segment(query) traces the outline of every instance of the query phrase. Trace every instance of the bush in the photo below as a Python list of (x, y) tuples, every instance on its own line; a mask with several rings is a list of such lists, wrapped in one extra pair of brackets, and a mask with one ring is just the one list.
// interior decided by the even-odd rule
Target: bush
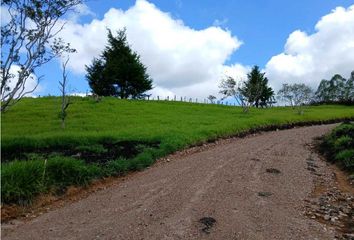
[(325, 137), (323, 143), (322, 141), (321, 148), (322, 152), (326, 155), (328, 160), (336, 163), (343, 168), (351, 173), (354, 173), (354, 148), (353, 150), (354, 142), (354, 123), (348, 122), (340, 125), (333, 130), (330, 134)]
[(340, 137), (336, 139), (335, 138), (334, 145), (334, 150), (337, 152), (347, 149), (348, 149), (352, 146), (354, 146), (353, 138), (350, 137), (346, 135)]
[(337, 161), (347, 169), (350, 170), (354, 170), (354, 149), (350, 149), (348, 150), (344, 150), (338, 153), (335, 158), (336, 158)]
[(151, 148), (147, 148), (133, 159), (125, 159), (121, 158), (110, 162), (104, 165), (87, 164), (82, 160), (68, 157), (64, 157), (60, 155), (50, 155), (46, 161), (43, 156), (36, 154), (32, 154), (26, 157), (30, 160), (24, 161), (14, 161), (2, 164), (1, 174), (2, 186), (1, 190), (2, 198), (2, 203), (14, 203), (23, 204), (31, 202), (33, 198), (40, 193), (49, 192), (63, 192), (68, 186), (75, 185), (87, 185), (92, 179), (97, 178), (122, 175), (129, 171), (134, 171), (141, 170), (153, 164), (156, 158), (162, 154), (159, 151)]
[(348, 137), (354, 138), (354, 123), (351, 123), (347, 122), (349, 123), (344, 123), (340, 125), (336, 128), (334, 130), (330, 136), (333, 138), (338, 137), (345, 135), (350, 136)]
[(34, 196), (41, 192), (45, 190), (43, 175), (44, 173), (44, 161), (31, 160), (29, 161), (13, 161), (9, 163), (2, 164), (1, 175), (1, 180), (2, 184), (1, 191), (1, 201), (4, 203), (16, 202), (21, 204), (29, 202)]
[(54, 156), (46, 161), (42, 160), (14, 161), (2, 164), (1, 175), (2, 186), (1, 191), (2, 197), (1, 199), (2, 203), (16, 203), (23, 204), (31, 202), (34, 196), (38, 195), (39, 193), (46, 192), (50, 190), (61, 190), (71, 185), (87, 185), (93, 178), (102, 176), (102, 171), (97, 165), (87, 165), (82, 161), (71, 158), (65, 158), (58, 156)]
[(120, 159), (112, 161), (111, 161), (107, 164), (106, 169), (106, 176), (117, 176), (125, 174), (129, 169), (129, 161), (125, 159)]
[(81, 160), (70, 158), (65, 158), (58, 156), (48, 160), (46, 169), (47, 183), (48, 187), (64, 188), (71, 185), (87, 185), (92, 178), (101, 176), (101, 171), (99, 167), (95, 165), (87, 165)]

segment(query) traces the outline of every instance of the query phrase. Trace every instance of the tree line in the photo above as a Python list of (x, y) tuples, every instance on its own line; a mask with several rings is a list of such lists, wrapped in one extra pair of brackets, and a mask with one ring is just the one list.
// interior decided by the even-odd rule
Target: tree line
[[(348, 79), (346, 79), (337, 73), (329, 80), (323, 79), (320, 83), (316, 91), (315, 91), (310, 87), (303, 83), (287, 84), (288, 83), (283, 84), (280, 90), (275, 94), (272, 88), (268, 86), (268, 80), (265, 76), (265, 73), (260, 71), (258, 66), (254, 66), (247, 76), (247, 80), (237, 82), (233, 77), (228, 76), (221, 81), (219, 93), (223, 95), (223, 99), (229, 97), (233, 97), (244, 110), (246, 113), (250, 107), (267, 107), (271, 106), (277, 102), (276, 99), (281, 103), (291, 105), (294, 109), (296, 106), (301, 114), (302, 112), (301, 106), (312, 104), (354, 104), (354, 71), (352, 71)], [(216, 97), (211, 95), (207, 98), (212, 102), (215, 101)]]

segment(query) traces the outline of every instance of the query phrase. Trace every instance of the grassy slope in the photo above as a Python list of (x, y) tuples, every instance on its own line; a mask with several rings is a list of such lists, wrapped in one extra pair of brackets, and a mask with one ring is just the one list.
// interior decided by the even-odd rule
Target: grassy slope
[(98, 103), (88, 98), (73, 98), (73, 104), (69, 106), (66, 128), (62, 130), (58, 115), (60, 107), (60, 99), (53, 97), (35, 99), (24, 99), (2, 116), (2, 142), (1, 149), (3, 153), (25, 150), (30, 153), (38, 147), (51, 149), (82, 146), (90, 146), (104, 140), (133, 140), (156, 141), (161, 142), (159, 149), (148, 149), (128, 161), (118, 157), (104, 165), (94, 164), (87, 164), (72, 157), (54, 156), (50, 157), (45, 161), (46, 157), (35, 155), (33, 159), (26, 161), (13, 161), (9, 163), (2, 163), (1, 174), (2, 185), (1, 192), (1, 203), (23, 203), (27, 202), (40, 193), (61, 190), (70, 185), (81, 185), (89, 183), (92, 179), (106, 176), (119, 175), (129, 171), (139, 170), (152, 164), (156, 158), (163, 156), (183, 147), (219, 137), (231, 135), (254, 128), (263, 126), (299, 122), (327, 120), (332, 119), (354, 117), (354, 108), (343, 106), (320, 106), (306, 108), (304, 115), (298, 115), (295, 110), (288, 108), (253, 109), (247, 114), (242, 113), (242, 109), (237, 107), (195, 104), (175, 102), (129, 101), (106, 98)]
[(24, 99), (2, 116), (2, 151), (10, 151), (22, 146), (32, 147), (39, 146), (46, 147), (70, 144), (83, 144), (93, 142), (103, 138), (110, 138), (124, 140), (160, 140), (164, 146), (175, 149), (209, 139), (233, 134), (251, 128), (273, 124), (283, 124), (291, 122), (335, 119), (333, 118), (354, 117), (354, 108), (349, 106), (319, 106), (306, 108), (304, 115), (298, 115), (292, 108), (254, 109), (248, 114), (243, 114), (241, 109), (236, 107), (183, 103), (177, 102), (130, 101), (107, 98), (98, 103), (88, 98), (74, 98), (73, 103), (69, 108), (65, 131), (61, 129), (58, 115), (60, 107), (60, 98), (49, 97), (51, 98)]

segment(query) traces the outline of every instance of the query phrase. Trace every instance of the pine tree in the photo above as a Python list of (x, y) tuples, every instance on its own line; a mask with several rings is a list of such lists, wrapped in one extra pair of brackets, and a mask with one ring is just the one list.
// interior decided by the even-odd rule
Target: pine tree
[(86, 67), (87, 73), (86, 77), (92, 90), (92, 92), (100, 96), (116, 96), (123, 99), (130, 98), (138, 98), (142, 97), (144, 93), (152, 88), (152, 81), (146, 71), (146, 67), (141, 63), (139, 55), (133, 51), (128, 44), (126, 37), (126, 30), (124, 29), (118, 31), (115, 38), (110, 30), (108, 30), (108, 44), (99, 59), (94, 59), (91, 65)]
[(268, 86), (268, 80), (265, 76), (265, 75), (266, 74), (261, 72), (258, 66), (254, 66), (251, 71), (251, 72), (247, 74), (247, 81), (244, 82), (244, 86), (240, 89), (241, 94), (247, 99), (247, 101), (258, 108), (260, 106), (266, 106), (268, 105), (270, 100), (273, 98), (274, 92), (271, 87)]

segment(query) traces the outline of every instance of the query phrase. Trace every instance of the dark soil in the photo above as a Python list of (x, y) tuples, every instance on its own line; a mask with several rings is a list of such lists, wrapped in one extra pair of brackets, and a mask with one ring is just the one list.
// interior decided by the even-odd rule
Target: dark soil
[(275, 168), (270, 168), (266, 169), (267, 174), (268, 173), (275, 174), (280, 174), (281, 172), (281, 171)]
[(15, 159), (22, 160), (29, 160), (33, 158), (40, 157), (45, 158), (49, 157), (53, 155), (58, 155), (68, 157), (73, 157), (77, 159), (83, 160), (87, 163), (93, 163), (104, 164), (112, 160), (119, 159), (117, 158), (131, 159), (148, 148), (158, 148), (160, 144), (159, 142), (133, 141), (121, 141), (117, 142), (104, 142), (89, 146), (77, 146), (69, 148), (48, 148), (36, 149), (32, 151), (20, 152), (22, 151), (7, 153), (2, 152), (2, 161), (5, 162), (11, 161)]
[(272, 195), (272, 193), (268, 192), (260, 192), (259, 191), (258, 196), (264, 197), (268, 197)]
[(210, 232), (210, 230), (216, 222), (216, 220), (214, 218), (210, 217), (204, 217), (199, 220), (200, 223), (204, 224), (204, 228), (201, 230), (205, 233), (209, 234)]

